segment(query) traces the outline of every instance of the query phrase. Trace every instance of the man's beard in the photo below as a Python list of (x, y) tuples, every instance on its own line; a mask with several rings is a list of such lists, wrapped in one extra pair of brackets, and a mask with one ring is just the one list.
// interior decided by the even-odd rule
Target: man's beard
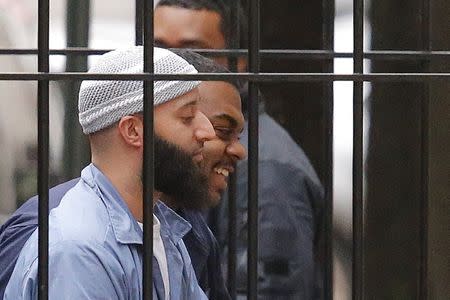
[(208, 187), (208, 178), (194, 162), (189, 154), (178, 146), (155, 135), (154, 139), (155, 171), (155, 189), (170, 197), (174, 204), (180, 208), (197, 209), (203, 209), (207, 206), (209, 194)]

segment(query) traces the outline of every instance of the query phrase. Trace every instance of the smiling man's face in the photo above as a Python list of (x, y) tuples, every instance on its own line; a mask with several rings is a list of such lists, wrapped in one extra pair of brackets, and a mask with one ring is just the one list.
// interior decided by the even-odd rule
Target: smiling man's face
[(234, 166), (237, 161), (246, 158), (246, 152), (239, 140), (244, 124), (244, 118), (241, 109), (241, 100), (237, 89), (231, 83), (220, 81), (203, 81), (199, 87), (200, 98), (199, 105), (199, 109), (210, 121), (216, 133), (216, 137), (204, 143), (203, 153), (205, 158), (201, 164), (203, 170), (208, 177), (209, 185), (210, 199), (209, 208), (218, 205), (221, 195), (227, 187), (229, 174), (234, 171)]

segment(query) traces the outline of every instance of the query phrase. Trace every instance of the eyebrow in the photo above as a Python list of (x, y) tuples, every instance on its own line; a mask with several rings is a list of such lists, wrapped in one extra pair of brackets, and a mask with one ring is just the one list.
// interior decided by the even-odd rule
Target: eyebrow
[(179, 108), (184, 108), (190, 106), (197, 106), (198, 104), (198, 100), (193, 100), (189, 102), (181, 105)]
[(229, 122), (232, 128), (233, 126), (233, 128), (237, 127), (238, 123), (236, 119), (231, 116), (227, 114), (221, 114), (213, 116), (214, 119), (223, 119)]
[(183, 47), (184, 48), (186, 48), (186, 46), (200, 48), (210, 48), (208, 44), (207, 45), (204, 41), (193, 39), (183, 39), (185, 40), (181, 40), (180, 43)]
[[(185, 39), (178, 42), (177, 48), (190, 48), (207, 49), (211, 47), (207, 44), (205, 42), (193, 39)], [(154, 42), (154, 46), (160, 47), (163, 48), (171, 48), (170, 45), (165, 43), (163, 39), (161, 39), (155, 38)]]

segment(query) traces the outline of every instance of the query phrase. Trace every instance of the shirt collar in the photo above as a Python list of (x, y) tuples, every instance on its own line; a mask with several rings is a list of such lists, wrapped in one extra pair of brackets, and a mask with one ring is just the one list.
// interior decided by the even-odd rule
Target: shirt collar
[[(160, 237), (160, 231), (161, 225), (159, 219), (153, 213), (153, 240), (161, 238)], [(139, 222), (137, 222), (141, 230), (143, 231), (143, 223), (142, 223), (138, 221)]]
[[(122, 198), (107, 177), (96, 167), (92, 163), (82, 170), (81, 177), (84, 182), (94, 190), (106, 206), (110, 219), (113, 231), (117, 241), (123, 244), (143, 244), (143, 234), (137, 222), (129, 210)], [(159, 200), (154, 207), (154, 212), (161, 224), (160, 230), (162, 235), (169, 237), (174, 243), (178, 243), (191, 229), (191, 225), (185, 220)]]
[(207, 254), (210, 252), (210, 244), (208, 241), (208, 237), (207, 233), (209, 229), (206, 224), (200, 211), (182, 208), (179, 213), (185, 220), (189, 222), (192, 227), (191, 231), (193, 232), (191, 236), (195, 238), (195, 244)]
[(107, 177), (96, 167), (92, 163), (82, 170), (81, 177), (84, 182), (94, 190), (106, 206), (115, 238), (119, 242), (123, 244), (143, 244), (142, 231), (122, 198)]
[(161, 223), (161, 234), (170, 238), (175, 244), (179, 242), (191, 229), (191, 225), (184, 219), (176, 213), (161, 201), (157, 201), (156, 205), (154, 207), (154, 212), (157, 217)]

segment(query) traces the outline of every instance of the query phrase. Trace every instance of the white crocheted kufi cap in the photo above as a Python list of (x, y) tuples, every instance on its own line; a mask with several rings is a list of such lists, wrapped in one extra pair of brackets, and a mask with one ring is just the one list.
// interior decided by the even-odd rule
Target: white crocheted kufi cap
[[(102, 81), (84, 80), (81, 85), (79, 95), (79, 121), (85, 134), (93, 133), (108, 127), (117, 122), (123, 117), (143, 111), (143, 81)], [(143, 46), (134, 46), (109, 52), (100, 57), (94, 66), (89, 69), (89, 73), (106, 73), (111, 74), (130, 73), (143, 73)], [(197, 73), (196, 69), (184, 59), (168, 50), (154, 47), (154, 74), (188, 74)], [(156, 106), (189, 92), (200, 84), (200, 81), (154, 81), (154, 97), (153, 104)]]

